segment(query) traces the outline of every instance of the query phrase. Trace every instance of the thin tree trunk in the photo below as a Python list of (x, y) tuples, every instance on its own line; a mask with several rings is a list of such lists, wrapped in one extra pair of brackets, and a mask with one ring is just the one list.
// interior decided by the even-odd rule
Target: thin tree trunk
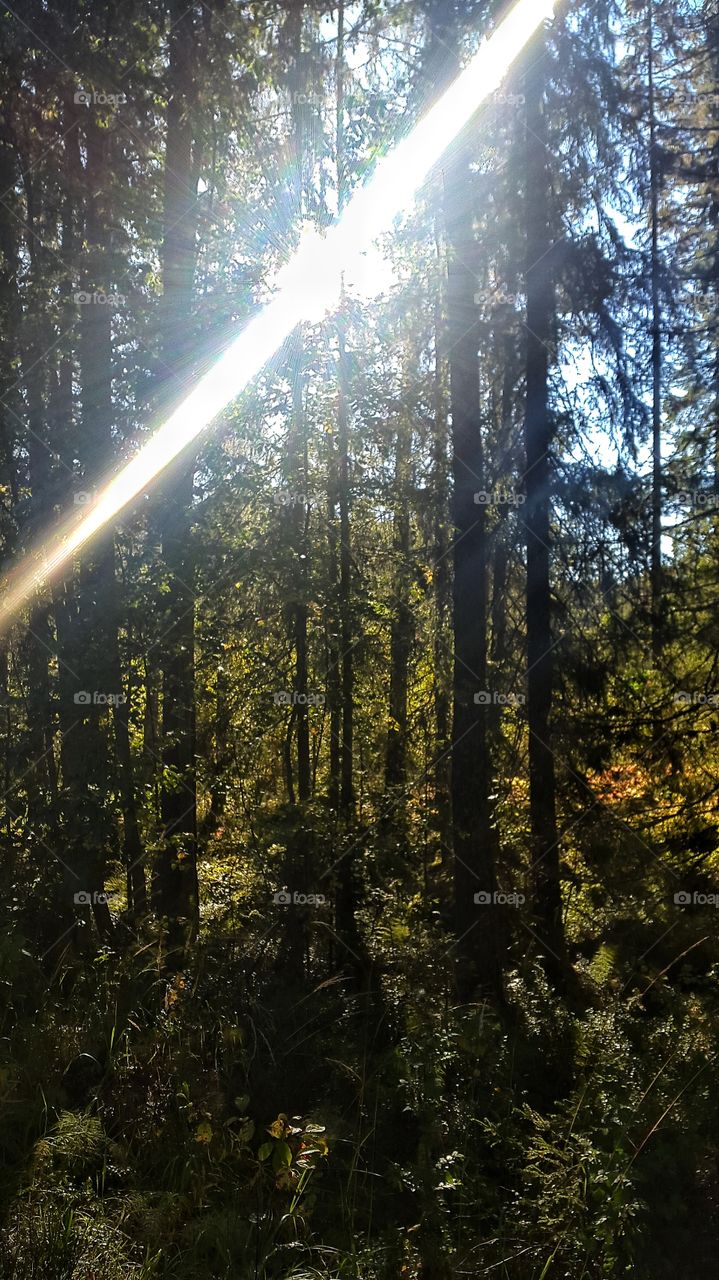
[[(285, 765), (290, 803), (298, 806), (297, 819), (288, 837), (284, 879), (291, 892), (308, 892), (310, 846), (304, 810), (311, 796), (312, 776), (311, 772), (308, 673), (309, 555), (307, 488), (307, 446), (304, 400), (305, 341), (301, 325), (295, 332), (290, 349), (292, 389), (291, 419), (287, 450), (287, 480), (289, 508), (284, 518), (288, 523), (290, 564), (288, 627), (294, 654), (293, 694), (294, 702), (287, 732)], [(302, 225), (305, 215), (305, 180), (306, 150), (310, 141), (306, 127), (306, 80), (303, 44), (305, 5), (299, 0), (290, 9), (285, 25), (293, 146), (291, 183), (293, 196), (292, 214), (298, 225)], [(290, 965), (291, 971), (300, 971), (308, 951), (308, 937), (304, 914), (291, 909), (284, 914), (284, 936), (287, 948), (280, 963)], [(291, 746), (293, 728), (296, 745), (297, 785), (295, 792)]]
[[(307, 448), (304, 405), (304, 339), (300, 328), (295, 334), (292, 346), (292, 421), (288, 446), (289, 512), (293, 594), (290, 610), (290, 627), (295, 654), (294, 690), (295, 696), (294, 714), (297, 751), (297, 789), (300, 806), (310, 799), (311, 785), (310, 738), (308, 698), (308, 613), (309, 541), (307, 535), (307, 479), (306, 458)], [(302, 45), (304, 4), (298, 3), (291, 9), (288, 21), (291, 69), (288, 78), (290, 91), (294, 146), (294, 213), (300, 225), (304, 218), (304, 172), (306, 137), (304, 100), (306, 93)]]
[[(160, 498), (162, 560), (166, 577), (166, 623), (161, 649), (162, 683), (162, 747), (163, 781), (161, 795), (162, 844), (156, 875), (160, 914), (168, 920), (170, 950), (179, 951), (196, 936), (199, 923), (197, 864), (197, 795), (195, 745), (195, 568), (191, 542), (195, 455), (183, 456), (169, 470)], [(167, 399), (177, 398), (181, 392), (185, 362), (189, 355), (188, 317), (192, 314), (193, 281), (196, 267), (197, 155), (193, 150), (195, 93), (193, 79), (197, 35), (193, 10), (181, 0), (169, 0), (169, 93), (165, 161), (162, 332), (162, 364), (171, 371)]]
[(393, 527), (394, 603), (390, 642), (389, 722), (385, 768), (385, 787), (388, 791), (404, 787), (407, 768), (408, 687), (413, 618), (410, 600), (410, 540), (411, 530), (408, 491), (410, 482), (413, 433), (408, 426), (400, 423), (397, 433), (394, 486), (395, 490)]
[(338, 481), (337, 454), (335, 440), (329, 436), (327, 464), (327, 529), (328, 585), (326, 636), (327, 662), (327, 694), (330, 722), (328, 801), (335, 825), (339, 815), (341, 752), (341, 701), (342, 697), (339, 607), (339, 568)]
[[(44, 825), (49, 813), (48, 807), (58, 792), (54, 764), (49, 663), (52, 653), (49, 602), (42, 588), (31, 604), (28, 629), (23, 642), (23, 652), (28, 678), (27, 714), (27, 735), (23, 753), (26, 785), (31, 821)], [(22, 326), (22, 367), (28, 428), (27, 455), (31, 497), (27, 540), (30, 545), (39, 538), (51, 516), (53, 503), (53, 469), (48, 434), (50, 373), (48, 355), (52, 347), (52, 330), (46, 314), (21, 319), (17, 300), (14, 314), (7, 317), (12, 326), (11, 332)], [(27, 251), (34, 277), (40, 285), (47, 266), (47, 255), (36, 232), (36, 191), (29, 164), (22, 174), (26, 200), (28, 233), (26, 240)], [(17, 244), (4, 236), (10, 256), (8, 263), (11, 276), (15, 276), (17, 261)], [(6, 152), (6, 164), (11, 158)]]
[[(494, 533), (494, 550), (492, 580), (491, 626), (491, 660), (494, 670), (502, 669), (506, 661), (507, 590), (509, 562), (509, 509), (507, 504), (500, 504), (498, 508), (498, 523)], [(515, 375), (515, 345), (512, 337), (507, 335), (505, 349), (499, 412), (500, 422), (498, 453), (500, 457), (508, 457), (512, 425), (512, 393)]]
[[(89, 692), (112, 698), (116, 710), (106, 717), (99, 708), (88, 708), (86, 749), (96, 754), (93, 767), (107, 780), (112, 776), (108, 737), (111, 719), (115, 721), (119, 789), (122, 798), (124, 851), (127, 868), (141, 857), (138, 830), (134, 828), (137, 841), (133, 841), (134, 799), (128, 775), (132, 770), (129, 745), (117, 731), (118, 701), (123, 695), (118, 642), (119, 613), (115, 561), (114, 528), (104, 529), (83, 556), (80, 583), (83, 643), (81, 675)], [(87, 487), (93, 487), (102, 473), (109, 467), (113, 452), (112, 429), (112, 306), (85, 304), (80, 311), (80, 368), (82, 420), (78, 452)], [(99, 291), (111, 297), (108, 232), (98, 200), (110, 159), (108, 152), (109, 131), (101, 129), (91, 117), (85, 125), (86, 168), (83, 176), (86, 195), (85, 242), (81, 288), (87, 296)], [(93, 910), (99, 926), (106, 930), (110, 911), (102, 902)], [(80, 161), (77, 151), (74, 159), (79, 171)], [(70, 145), (77, 148), (76, 133)]]
[(544, 43), (532, 48), (532, 64), (526, 78), (527, 125), (526, 140), (526, 282), (527, 304), (526, 407), (524, 430), (526, 458), (526, 497), (525, 516), (527, 543), (526, 619), (527, 636), (530, 799), (534, 916), (547, 971), (556, 983), (561, 983), (566, 962), (562, 915), (559, 842), (557, 833), (555, 768), (550, 723), (553, 694), (553, 661), (551, 611), (550, 556), (550, 452), (552, 436), (548, 381), (550, 348), (553, 336), (554, 298), (545, 112), (543, 103)]
[[(451, 801), (451, 751), (450, 728), (452, 679), (451, 646), (452, 613), (450, 516), (449, 501), (450, 484), (448, 448), (448, 423), (442, 350), (444, 330), (444, 288), (438, 283), (434, 320), (435, 365), (433, 372), (434, 394), (434, 426), (432, 442), (432, 488), (434, 496), (434, 553), (433, 574), (434, 596), (434, 656), (435, 758), (434, 779), (437, 826), (442, 858), (452, 850)], [(444, 255), (439, 228), (435, 236), (439, 281), (443, 281), (442, 266)]]
[[(102, 537), (97, 561), (97, 576), (99, 605), (96, 627), (106, 658), (107, 684), (115, 699), (112, 716), (122, 817), (123, 856), (127, 880), (128, 906), (135, 915), (144, 915), (148, 908), (143, 849), (139, 828), (134, 770), (129, 731), (129, 693), (124, 690), (119, 638), (121, 615), (114, 535), (114, 529)], [(83, 382), (83, 403), (90, 408), (94, 420), (90, 424), (90, 457), (96, 450), (103, 456), (103, 467), (107, 465), (113, 452), (112, 425), (111, 307), (104, 306), (101, 319), (91, 314), (92, 331), (83, 331), (84, 358), (80, 359)], [(97, 211), (95, 193), (100, 188), (109, 163), (103, 135), (92, 122), (88, 135), (87, 160), (88, 212), (86, 235), (89, 253), (96, 251), (98, 260), (95, 284), (101, 278), (108, 295), (113, 290), (108, 259), (107, 231)]]
[[(338, 606), (341, 677), (341, 703), (339, 757), (339, 807), (340, 829), (347, 843), (337, 867), (336, 925), (338, 937), (347, 950), (351, 965), (356, 960), (359, 947), (356, 919), (357, 901), (354, 841), (350, 834), (355, 818), (353, 758), (354, 708), (354, 631), (353, 618), (350, 503), (349, 368), (346, 346), (346, 305), (343, 289), (337, 318), (338, 386), (337, 422), (337, 504), (339, 515), (339, 563)], [(337, 15), (338, 30), (336, 64), (336, 157), (338, 204), (340, 212), (344, 207), (347, 196), (344, 129), (345, 98), (344, 93), (344, 31), (345, 11), (344, 0), (339, 0)]]
[[(487, 690), (487, 551), (484, 507), (474, 502), (475, 494), (483, 488), (484, 461), (482, 440), (475, 268), (477, 255), (472, 209), (472, 180), (467, 132), (453, 146), (444, 171), (444, 225), (448, 259), (447, 286), (447, 340), (452, 428), (452, 492), (451, 511), (453, 546), (452, 624), (454, 640), (451, 787), (456, 985), (462, 998), (481, 993), (500, 1001), (502, 997), (501, 929), (494, 897), (496, 888), (495, 839), (492, 828), (491, 775), (487, 708), (482, 696)], [(430, 43), (429, 66), (433, 88), (438, 92), (456, 73), (459, 65), (457, 17), (441, 0), (429, 0)]]
[[(663, 646), (662, 599), (663, 580), (661, 539), (662, 535), (662, 368), (663, 361), (661, 327), (659, 232), (659, 185), (660, 181), (655, 92), (655, 66), (653, 0), (648, 0), (648, 76), (650, 143), (650, 180), (652, 339), (652, 483), (651, 576), (651, 641), (653, 660), (659, 662)], [(661, 724), (656, 724), (655, 737), (662, 735)]]
[(345, 826), (351, 826), (354, 817), (355, 801), (353, 774), (354, 695), (354, 632), (352, 610), (352, 588), (350, 492), (349, 429), (348, 401), (349, 395), (349, 371), (346, 347), (346, 323), (344, 315), (340, 314), (338, 321), (338, 496), (340, 541), (339, 556), (339, 594), (342, 706), (340, 749), (340, 810)]
[[(53, 650), (50, 622), (50, 607), (45, 589), (41, 589), (31, 607), (29, 623), (23, 646), (28, 678), (27, 716), (28, 728), (25, 764), (27, 789), (32, 821), (42, 821), (49, 803), (55, 798), (57, 791), (54, 763), (49, 663)], [(41, 325), (36, 341), (27, 341), (25, 347), (27, 372), (25, 379), (29, 434), (28, 455), (31, 495), (28, 539), (32, 544), (50, 521), (52, 507), (51, 497), (52, 477), (50, 451), (47, 439), (48, 369), (46, 354), (50, 346), (48, 326)]]
[[(472, 266), (475, 248), (471, 211), (471, 180), (467, 150), (463, 148), (455, 155), (446, 173), (445, 214), (449, 255), (448, 282), (448, 327), (453, 456), (452, 514), (454, 535), (453, 622), (455, 648), (452, 783), (455, 927), (457, 934), (457, 981), (460, 992), (467, 995), (477, 990), (499, 997), (502, 986), (497, 907), (493, 899), (496, 887), (490, 794), (489, 717), (483, 696), (487, 691), (487, 556), (485, 507), (474, 502), (474, 495), (485, 487), (479, 383), (476, 283)], [(477, 895), (490, 895), (490, 901), (477, 901)]]
[[(8, 207), (7, 194), (15, 189), (17, 178), (17, 159), (15, 150), (3, 129), (0, 133), (0, 182), (2, 191), (6, 193), (4, 207), (0, 207), (0, 554), (6, 564), (15, 550), (16, 536), (15, 510), (17, 489), (15, 448), (17, 433), (17, 422), (21, 421), (16, 368), (21, 309), (18, 291), (18, 271), (19, 261), (18, 222), (12, 206)], [(6, 636), (0, 638), (0, 720), (2, 724), (0, 742), (3, 764), (3, 790), (5, 817), (3, 836), (8, 875), (12, 882), (16, 850), (12, 840), (13, 821), (8, 802), (11, 783), (13, 728), (13, 718), (10, 694), (10, 675), (9, 644)], [(2, 102), (2, 114), (9, 114), (13, 101), (9, 92)]]
[[(114, 931), (108, 905), (103, 899), (105, 862), (112, 840), (106, 798), (108, 791), (107, 751), (99, 721), (99, 707), (94, 701), (94, 693), (101, 688), (96, 679), (96, 652), (90, 643), (93, 600), (80, 581), (74, 615), (57, 620), (61, 739), (60, 756), (62, 783), (61, 846), (56, 850), (64, 869), (62, 917), (80, 914), (88, 925), (94, 917), (100, 938), (110, 939)], [(30, 464), (31, 485), (37, 494), (48, 493), (52, 480), (46, 425), (56, 415), (57, 401), (50, 328), (44, 317), (25, 339), (29, 355), (26, 384), (26, 397), (32, 437)], [(37, 685), (32, 698), (50, 699), (47, 676), (43, 674), (49, 654), (50, 635), (45, 607), (37, 605), (31, 615), (30, 626), (39, 628), (34, 637), (48, 651), (30, 658), (29, 675)], [(35, 233), (36, 202), (33, 178), (27, 169), (23, 177), (27, 205), (28, 253), (33, 271), (42, 279), (47, 267), (37, 247), (42, 238)], [(79, 157), (77, 138), (73, 131), (66, 139), (67, 166), (65, 172), (69, 197), (81, 208), (82, 186), (73, 167), (73, 147)], [(66, 503), (70, 496), (66, 487), (62, 495)], [(60, 843), (60, 829), (54, 837)], [(79, 655), (84, 661), (80, 671)]]

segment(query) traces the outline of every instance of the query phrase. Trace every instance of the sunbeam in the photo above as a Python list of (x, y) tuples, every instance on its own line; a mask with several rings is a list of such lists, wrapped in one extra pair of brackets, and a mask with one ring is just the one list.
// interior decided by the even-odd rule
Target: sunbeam
[(323, 237), (311, 229), (303, 234), (298, 251), (277, 277), (277, 292), (267, 306), (247, 324), (191, 392), (127, 465), (105, 484), (91, 509), (51, 537), (10, 572), (0, 606), (0, 628), (11, 622), (28, 598), (161, 473), (216, 417), (239, 394), (279, 348), (299, 321), (317, 321), (339, 298), (343, 271), (352, 271), (362, 254), (408, 205), (440, 157), (486, 98), (500, 86), (509, 68), (545, 19), (552, 17), (555, 0), (519, 0), (457, 78), (402, 141), (380, 160), (368, 182), (355, 193), (338, 222)]

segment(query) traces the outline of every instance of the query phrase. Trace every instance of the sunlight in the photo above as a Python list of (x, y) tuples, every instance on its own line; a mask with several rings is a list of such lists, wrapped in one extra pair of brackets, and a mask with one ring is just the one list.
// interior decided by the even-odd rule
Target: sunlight
[(304, 230), (297, 253), (278, 275), (276, 296), (241, 332), (181, 404), (132, 459), (102, 490), (93, 507), (55, 533), (51, 541), (26, 559), (11, 574), (0, 608), (0, 625), (6, 625), (29, 597), (162, 472), (214, 419), (242, 391), (279, 348), (300, 321), (318, 321), (339, 299), (343, 272), (362, 274), (362, 256), (408, 205), (448, 145), (468, 123), (482, 102), (500, 86), (509, 68), (544, 20), (553, 15), (555, 0), (519, 0), (458, 77), (404, 139), (379, 161), (370, 180), (355, 193), (338, 222), (323, 236), (311, 229)]

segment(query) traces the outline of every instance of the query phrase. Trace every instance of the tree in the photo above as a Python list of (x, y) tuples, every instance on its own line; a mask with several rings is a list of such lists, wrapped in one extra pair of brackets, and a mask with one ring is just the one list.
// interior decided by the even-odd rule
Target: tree
[[(197, 790), (195, 754), (194, 651), (195, 576), (191, 538), (195, 457), (182, 456), (166, 475), (160, 500), (162, 560), (166, 576), (163, 632), (161, 641), (163, 790), (161, 804), (163, 839), (157, 867), (158, 906), (161, 915), (169, 920), (171, 947), (194, 938), (198, 925), (197, 834)], [(197, 189), (201, 163), (196, 124), (197, 105), (193, 50), (200, 35), (196, 11), (177, 0), (168, 0), (168, 94), (164, 173), (162, 337), (162, 361), (169, 374), (163, 390), (168, 402), (181, 396), (189, 353), (187, 317), (192, 313), (193, 284), (196, 261)]]
[(530, 805), (534, 907), (536, 926), (548, 971), (556, 983), (561, 983), (566, 961), (562, 913), (559, 842), (556, 815), (556, 782), (551, 727), (553, 681), (552, 592), (550, 574), (551, 522), (551, 457), (553, 425), (549, 401), (549, 367), (554, 338), (554, 292), (547, 121), (543, 93), (547, 62), (546, 45), (542, 36), (531, 49), (531, 64), (524, 78), (526, 102), (526, 171), (525, 192), (526, 242), (526, 403), (524, 427), (526, 504), (524, 511), (527, 545), (526, 610)]

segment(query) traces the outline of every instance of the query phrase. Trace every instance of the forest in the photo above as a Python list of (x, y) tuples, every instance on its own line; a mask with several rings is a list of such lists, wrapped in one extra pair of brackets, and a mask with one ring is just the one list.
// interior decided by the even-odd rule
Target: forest
[[(719, 492), (719, 6), (716, 0), (556, 0), (524, 0), (523, 48), (504, 67), (491, 41), (515, 0), (2, 0), (0, 14), (0, 1280), (710, 1280), (719, 1273)], [(269, 303), (302, 244), (315, 244), (307, 297), (345, 209), (486, 47), (486, 82), (413, 188), (396, 169), (400, 204), (343, 270), (332, 304), (279, 326), (271, 359), (226, 361), (238, 387), (203, 417), (188, 396)], [(157, 463), (112, 506), (114, 477), (154, 448)]]

